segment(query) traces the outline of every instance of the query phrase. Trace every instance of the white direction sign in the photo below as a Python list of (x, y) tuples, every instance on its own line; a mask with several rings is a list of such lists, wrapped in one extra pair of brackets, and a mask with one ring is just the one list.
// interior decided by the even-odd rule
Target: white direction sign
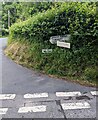
[(42, 53), (51, 53), (52, 51), (52, 49), (42, 49)]
[(70, 43), (57, 41), (57, 46), (61, 47), (70, 48)]

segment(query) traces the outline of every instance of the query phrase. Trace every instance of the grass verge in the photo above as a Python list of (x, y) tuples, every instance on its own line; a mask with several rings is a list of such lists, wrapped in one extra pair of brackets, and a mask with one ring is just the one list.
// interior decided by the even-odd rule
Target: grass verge
[[(76, 51), (78, 52), (77, 54), (74, 53), (68, 49), (60, 48), (56, 46), (52, 46), (48, 44), (44, 43), (46, 44), (39, 43), (35, 41), (34, 41), (31, 43), (25, 40), (19, 41), (18, 40), (8, 45), (8, 46), (5, 51), (5, 54), (15, 61), (16, 63), (31, 69), (36, 70), (44, 74), (46, 74), (52, 77), (61, 78), (65, 80), (71, 81), (74, 82), (87, 86), (92, 86), (97, 87), (97, 83), (98, 72), (97, 74), (98, 69), (97, 66), (93, 65), (91, 65), (91, 62), (88, 56), (84, 55), (84, 57), (82, 52), (80, 55), (81, 56), (83, 56), (79, 59), (78, 57), (80, 57), (76, 55), (80, 53), (79, 52), (80, 51)], [(42, 53), (42, 49), (48, 49), (46, 48), (54, 50), (51, 52), (53, 53)]]

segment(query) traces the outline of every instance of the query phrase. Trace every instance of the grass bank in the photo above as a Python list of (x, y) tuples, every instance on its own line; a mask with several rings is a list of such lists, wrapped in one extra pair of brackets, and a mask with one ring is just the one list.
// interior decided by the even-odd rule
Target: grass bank
[[(98, 69), (96, 65), (94, 64), (92, 62), (92, 59), (95, 59), (93, 53), (93, 51), (86, 53), (85, 54), (85, 50), (89, 49), (88, 45), (84, 48), (78, 50), (72, 51), (69, 49), (60, 48), (56, 46), (50, 44), (35, 42), (34, 43), (34, 39), (32, 43), (31, 43), (25, 40), (17, 40), (10, 44), (9, 45), (5, 51), (5, 54), (15, 61), (17, 63), (23, 66), (27, 67), (31, 69), (36, 70), (49, 75), (53, 77), (63, 78), (65, 80), (69, 80), (73, 82), (76, 82), (83, 85), (92, 86), (96, 86), (97, 76), (98, 78), (98, 72), (97, 74)], [(52, 51), (51, 53), (42, 53), (42, 49), (46, 49), (48, 48), (53, 50)], [(81, 59), (78, 58), (81, 57)], [(90, 55), (92, 54), (93, 56)], [(90, 64), (92, 63), (92, 65)]]
[[(16, 62), (32, 69), (36, 69), (43, 72), (44, 73), (54, 76), (71, 79), (77, 81), (82, 84), (96, 85), (96, 83), (98, 80), (98, 29), (97, 31), (98, 25), (98, 21), (96, 11), (96, 4), (94, 3), (88, 3), (70, 2), (66, 2), (58, 6), (55, 6), (48, 10), (44, 12), (38, 12), (38, 13), (27, 20), (22, 22), (16, 23), (11, 26), (9, 32), (9, 45), (5, 52), (6, 54), (16, 61)], [(50, 37), (53, 36), (61, 35), (65, 35), (66, 34), (70, 34), (71, 36), (70, 42), (71, 44), (71, 48), (69, 49), (57, 47), (57, 45), (52, 45), (49, 41)], [(50, 53), (44, 54), (42, 53), (42, 49), (50, 49), (54, 50)]]

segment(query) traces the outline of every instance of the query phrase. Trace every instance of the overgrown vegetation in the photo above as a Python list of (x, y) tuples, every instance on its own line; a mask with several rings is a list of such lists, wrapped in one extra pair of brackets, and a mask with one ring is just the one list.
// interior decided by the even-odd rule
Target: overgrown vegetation
[[(89, 83), (95, 83), (98, 79), (98, 48), (98, 20), (96, 12), (96, 3), (83, 3), (67, 2), (65, 3), (57, 3), (51, 7), (52, 8), (45, 11), (43, 11), (43, 9), (40, 13), (39, 11), (32, 15), (33, 16), (26, 21), (13, 24), (10, 29), (9, 44), (10, 44), (8, 48), (6, 51), (7, 54), (13, 58), (13, 59), (18, 60), (19, 63), (27, 66), (33, 68), (43, 71), (48, 74), (51, 74), (66, 77), (71, 77), (75, 79), (79, 79), (83, 81), (89, 81)], [(71, 45), (71, 49), (61, 48), (51, 44), (49, 40), (51, 36), (60, 35), (64, 35), (66, 34), (71, 34), (71, 39), (70, 41)], [(53, 49), (52, 53), (43, 54), (41, 49), (46, 49), (49, 48)], [(17, 42), (19, 48), (15, 47)], [(13, 44), (15, 44), (14, 48), (10, 46)]]
[[(35, 14), (37, 14), (40, 10), (40, 12), (45, 11), (48, 9), (52, 9), (50, 8), (55, 5), (53, 4), (55, 3), (51, 2), (47, 3), (49, 4), (45, 3), (37, 2), (38, 3), (34, 2), (6, 2), (2, 4), (2, 24), (3, 26), (2, 35), (7, 35), (9, 33), (8, 30), (9, 29), (8, 26), (8, 18), (9, 16), (10, 21), (9, 22), (10, 26), (16, 22), (24, 21), (31, 17)], [(8, 16), (8, 11), (9, 11), (9, 15)]]
[(0, 36), (3, 34), (1, 34), (2, 22), (1, 18), (2, 14), (2, 4), (0, 4)]

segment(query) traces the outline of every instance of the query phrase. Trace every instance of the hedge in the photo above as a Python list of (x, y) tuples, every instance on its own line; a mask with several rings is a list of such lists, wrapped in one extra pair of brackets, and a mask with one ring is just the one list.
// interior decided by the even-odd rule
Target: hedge
[[(98, 78), (98, 73), (97, 75), (98, 67), (98, 21), (96, 11), (96, 7), (95, 3), (89, 3), (68, 2), (61, 4), (61, 6), (57, 6), (52, 8), (51, 10), (47, 10), (46, 12), (38, 13), (38, 14), (23, 22), (13, 24), (10, 29), (10, 36), (9, 40), (15, 41), (13, 40), (21, 41), (22, 39), (22, 43), (27, 44), (25, 43), (30, 43), (30, 45), (27, 45), (29, 50), (25, 49), (24, 55), (21, 51), (22, 47), (20, 47), (20, 49), (17, 54), (20, 56), (13, 59), (19, 58), (18, 59), (22, 56), (23, 56), (20, 61), (21, 62), (26, 63), (26, 66), (29, 66), (34, 68), (37, 69), (44, 71), (49, 74), (54, 74), (62, 76), (70, 76), (88, 80), (89, 81), (96, 81)], [(71, 49), (66, 49), (58, 47), (55, 45), (50, 45), (52, 44), (48, 42), (51, 36), (60, 35), (64, 35), (66, 34), (71, 34)], [(50, 54), (42, 54), (41, 50), (46, 48), (50, 48), (54, 51)], [(23, 41), (25, 40), (26, 42)], [(15, 52), (10, 52), (13, 53)]]
[[(47, 10), (46, 12), (39, 13), (31, 18), (23, 22), (17, 23), (11, 26), (10, 31), (10, 36), (12, 39), (18, 37), (25, 38), (32, 41), (32, 40), (36, 39), (38, 41), (39, 39), (40, 43), (42, 41), (48, 41), (51, 36), (58, 35), (72, 34), (73, 45), (78, 45), (75, 47), (79, 47), (85, 45), (83, 44), (88, 44), (88, 42), (96, 44), (96, 43), (98, 39), (98, 30), (97, 32), (98, 24), (98, 20), (96, 17), (96, 7), (95, 3), (91, 4), (89, 3), (67, 2), (62, 4), (60, 5), (62, 6), (52, 8), (51, 10)], [(80, 43), (81, 41), (81, 45)]]

